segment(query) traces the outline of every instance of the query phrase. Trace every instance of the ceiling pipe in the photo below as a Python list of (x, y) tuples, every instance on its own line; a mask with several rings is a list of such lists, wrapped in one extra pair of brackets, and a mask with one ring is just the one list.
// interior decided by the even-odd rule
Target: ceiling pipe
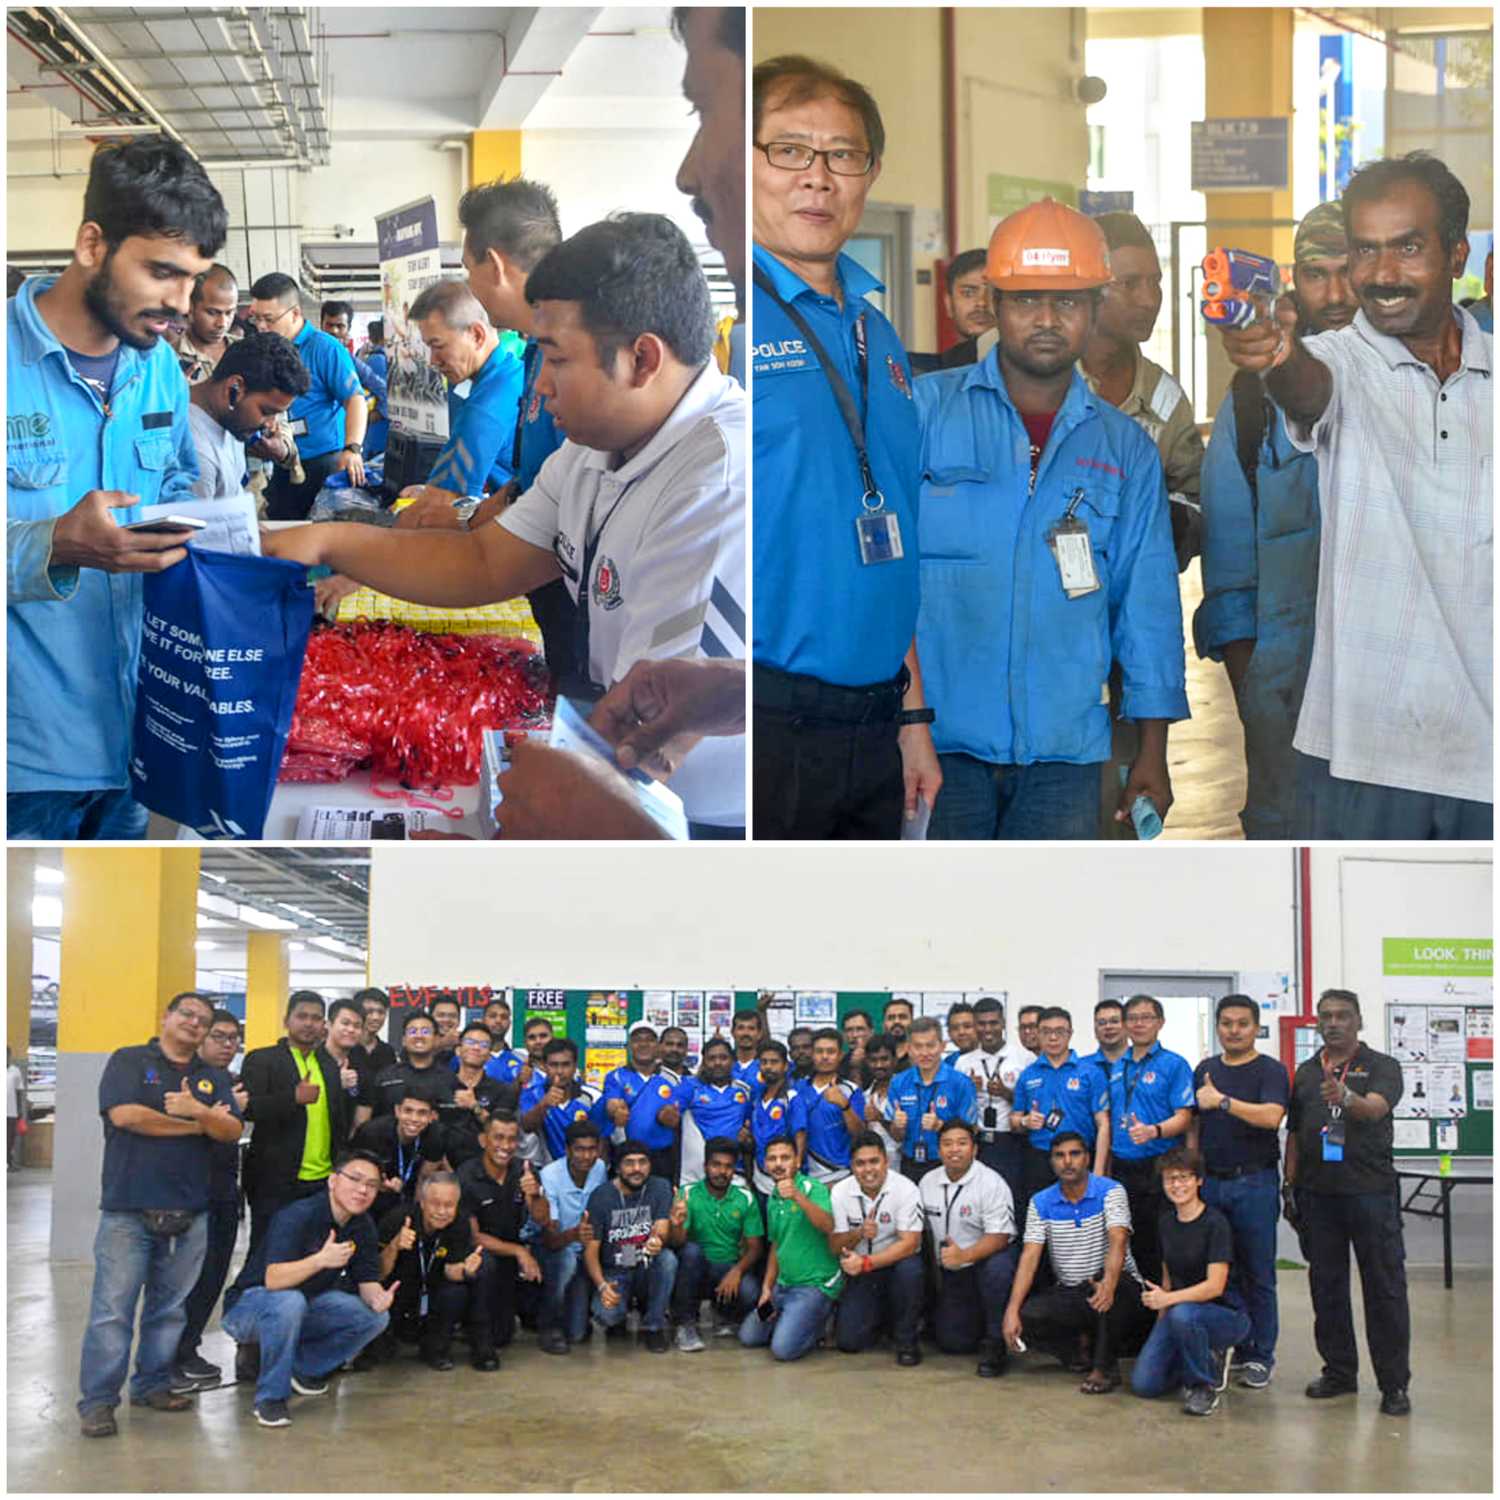
[(97, 62), (99, 70), (127, 97), (134, 97), (140, 99), (141, 111), (158, 124), (162, 132), (180, 145), (197, 160), (197, 155), (183, 138), (162, 116), (108, 60), (85, 32), (70, 18), (68, 25), (72, 35), (83, 49)]
[(956, 12), (953, 6), (941, 10), (943, 139), (944, 209), (948, 257), (950, 261), (958, 254), (959, 224), (957, 118)]

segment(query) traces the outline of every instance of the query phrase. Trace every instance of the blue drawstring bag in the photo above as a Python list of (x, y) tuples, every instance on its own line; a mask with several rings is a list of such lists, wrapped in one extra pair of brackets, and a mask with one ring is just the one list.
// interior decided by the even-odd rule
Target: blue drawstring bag
[(314, 595), (305, 565), (278, 559), (200, 550), (189, 544), (185, 561), (144, 579), (144, 613), (130, 776), (133, 795), (143, 806), (213, 839), (261, 839), (292, 717), (314, 611)]

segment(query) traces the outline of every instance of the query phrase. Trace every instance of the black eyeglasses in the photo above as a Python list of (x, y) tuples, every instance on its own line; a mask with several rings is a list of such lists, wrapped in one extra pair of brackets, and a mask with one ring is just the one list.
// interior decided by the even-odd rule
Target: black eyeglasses
[(818, 150), (799, 143), (787, 142), (755, 143), (755, 147), (764, 153), (770, 166), (787, 171), (801, 171), (811, 167), (817, 158), (822, 157), (831, 174), (855, 177), (867, 175), (872, 169), (875, 159), (871, 151), (848, 148), (835, 148), (828, 150)]

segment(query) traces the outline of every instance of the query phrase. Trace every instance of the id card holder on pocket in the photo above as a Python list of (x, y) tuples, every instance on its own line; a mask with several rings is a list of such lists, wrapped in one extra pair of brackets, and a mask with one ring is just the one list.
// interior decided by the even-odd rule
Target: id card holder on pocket
[(898, 517), (885, 509), (884, 498), (877, 490), (862, 497), (863, 512), (855, 521), (861, 563), (865, 566), (902, 559), (904, 552)]
[(1322, 1159), (1326, 1162), (1341, 1162), (1344, 1158), (1344, 1149), (1346, 1138), (1346, 1125), (1344, 1120), (1338, 1119), (1324, 1127), (1322, 1133)]
[(1078, 489), (1073, 494), (1063, 518), (1047, 533), (1046, 542), (1053, 554), (1063, 589), (1069, 599), (1081, 597), (1096, 591), (1101, 587), (1094, 561), (1088, 525), (1076, 515), (1076, 511), (1084, 496), (1083, 489)]
[(1054, 1131), (1060, 1126), (1063, 1120), (1063, 1110), (1054, 1107), (1045, 1117), (1045, 1129)]
[(302, 418), (289, 419), (289, 431), (293, 437), (302, 437), (307, 435), (308, 429), (306, 420)]
[(418, 1314), (420, 1318), (427, 1318), (429, 1310), (429, 1292), (424, 1288), (420, 1297)]

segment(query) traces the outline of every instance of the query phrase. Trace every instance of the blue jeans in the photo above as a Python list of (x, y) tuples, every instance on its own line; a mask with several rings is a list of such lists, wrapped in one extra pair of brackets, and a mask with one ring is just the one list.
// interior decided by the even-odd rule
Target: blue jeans
[(921, 1251), (889, 1266), (848, 1278), (836, 1309), (836, 1343), (841, 1352), (856, 1353), (874, 1346), (883, 1326), (889, 1326), (898, 1349), (917, 1345), (925, 1288)]
[(756, 1311), (751, 1311), (740, 1324), (739, 1339), (744, 1347), (763, 1347), (769, 1343), (774, 1358), (779, 1361), (791, 1361), (801, 1358), (814, 1348), (836, 1306), (835, 1302), (814, 1286), (785, 1287), (778, 1285), (773, 1291), (771, 1300), (778, 1314), (769, 1322), (762, 1320)]
[(1269, 1167), (1236, 1179), (1205, 1178), (1202, 1194), (1204, 1201), (1226, 1215), (1233, 1233), (1234, 1256), (1228, 1284), (1250, 1318), (1249, 1334), (1237, 1342), (1237, 1358), (1273, 1367), (1279, 1330), (1279, 1316), (1275, 1270), (1278, 1222), (1281, 1209), (1277, 1168)]
[[(678, 1323), (697, 1323), (700, 1305), (705, 1296), (712, 1296), (715, 1288), (736, 1263), (710, 1261), (699, 1243), (689, 1240), (676, 1252), (678, 1264), (672, 1302), (673, 1315)], [(753, 1310), (758, 1299), (761, 1285), (759, 1278), (753, 1271), (746, 1271), (742, 1275), (733, 1311), (740, 1319)]]
[(1493, 836), (1493, 804), (1334, 778), (1328, 761), (1297, 752), (1297, 826), (1293, 837), (1350, 840), (1491, 840)]
[(542, 1297), (539, 1318), (540, 1329), (560, 1328), (571, 1342), (581, 1341), (587, 1331), (591, 1285), (583, 1271), (581, 1251), (571, 1246), (556, 1251), (540, 1250), (538, 1258), (543, 1274)]
[(1215, 1368), (1214, 1351), (1236, 1346), (1249, 1331), (1249, 1319), (1239, 1310), (1216, 1304), (1182, 1303), (1170, 1307), (1160, 1316), (1134, 1364), (1131, 1380), (1135, 1394), (1152, 1398), (1181, 1387), (1217, 1386), (1220, 1372)]
[(222, 1327), (239, 1343), (259, 1342), (261, 1363), (256, 1390), (256, 1403), (289, 1399), (291, 1378), (314, 1379), (342, 1366), (387, 1329), (389, 1313), (372, 1311), (357, 1295), (339, 1291), (324, 1292), (309, 1299), (298, 1289), (271, 1291), (259, 1286), (246, 1289), (222, 1319)]
[(604, 1307), (601, 1291), (596, 1289), (592, 1301), (594, 1319), (607, 1328), (623, 1324), (632, 1302), (640, 1301), (643, 1311), (640, 1327), (645, 1332), (665, 1329), (667, 1312), (678, 1271), (677, 1255), (671, 1249), (663, 1248), (646, 1263), (627, 1268), (617, 1268), (606, 1273), (606, 1280), (620, 1293), (620, 1299), (613, 1308)]
[(139, 840), (145, 837), (149, 816), (148, 810), (136, 802), (128, 788), (93, 791), (52, 791), (7, 793), (7, 838), (14, 839), (56, 841), (87, 840)]
[(88, 1323), (82, 1344), (79, 1412), (98, 1406), (117, 1407), (126, 1378), (138, 1303), (144, 1294), (135, 1372), (130, 1382), (130, 1398), (137, 1402), (170, 1385), (185, 1319), (184, 1303), (198, 1279), (207, 1241), (207, 1214), (197, 1213), (186, 1233), (171, 1239), (149, 1233), (139, 1213), (106, 1211), (101, 1213), (94, 1246), (95, 1272)]
[(928, 831), (928, 840), (970, 840), (1095, 839), (1098, 827), (1100, 770), (1098, 765), (1043, 762), (1026, 765), (995, 765), (961, 753), (946, 753), (939, 756), (944, 778)]

